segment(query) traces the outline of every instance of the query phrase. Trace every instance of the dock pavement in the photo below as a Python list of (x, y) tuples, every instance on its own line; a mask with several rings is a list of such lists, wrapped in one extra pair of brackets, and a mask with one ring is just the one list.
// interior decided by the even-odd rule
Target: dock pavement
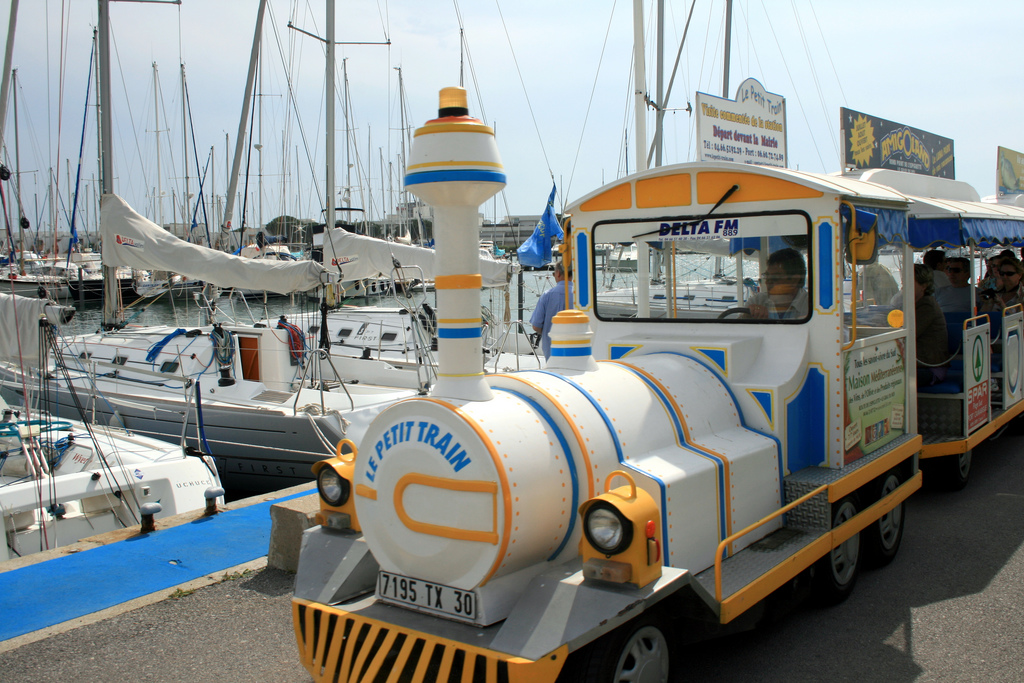
[[(998, 439), (976, 448), (970, 484), (962, 492), (919, 491), (908, 501), (906, 532), (900, 553), (888, 568), (863, 572), (851, 598), (837, 607), (822, 609), (805, 602), (754, 631), (684, 648), (671, 681), (690, 681), (790, 683), (832, 680), (864, 683), (976, 681), (1017, 683), (1024, 680), (1024, 475), (1024, 427), (1015, 423)], [(261, 556), (96, 612), (0, 642), (0, 682), (189, 681), (307, 683), (312, 679), (300, 664), (290, 616), (294, 574), (267, 565), (266, 549)], [(68, 580), (47, 560), (35, 565), (55, 588)], [(0, 622), (13, 617), (4, 609)], [(90, 591), (88, 582), (77, 590)]]

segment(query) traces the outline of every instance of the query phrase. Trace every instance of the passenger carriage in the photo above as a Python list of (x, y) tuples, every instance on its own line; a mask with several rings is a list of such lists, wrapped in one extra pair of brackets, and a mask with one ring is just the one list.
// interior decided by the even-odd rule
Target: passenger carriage
[(861, 178), (896, 189), (910, 197), (907, 240), (914, 252), (940, 248), (965, 252), (975, 271), (970, 281), (971, 313), (946, 313), (950, 369), (944, 382), (917, 389), (918, 423), (924, 442), (920, 456), (926, 481), (954, 489), (963, 488), (969, 480), (973, 449), (1024, 412), (1024, 343), (1024, 313), (1020, 305), (982, 313), (976, 285), (983, 274), (976, 264), (985, 262), (981, 253), (1024, 244), (1024, 208), (1015, 205), (981, 202), (977, 192), (967, 183), (882, 170), (864, 171)]

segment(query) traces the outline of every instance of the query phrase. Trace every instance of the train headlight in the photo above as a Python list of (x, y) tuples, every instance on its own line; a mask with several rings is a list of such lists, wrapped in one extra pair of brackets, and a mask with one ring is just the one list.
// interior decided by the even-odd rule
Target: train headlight
[(348, 500), (350, 495), (351, 487), (350, 483), (331, 467), (323, 467), (318, 474), (317, 481), (318, 491), (320, 496), (324, 502), (333, 507), (339, 507), (344, 505)]
[(632, 525), (615, 506), (604, 500), (597, 500), (586, 512), (584, 523), (584, 529), (588, 542), (606, 555), (615, 555), (628, 548), (632, 540)]
[(355, 474), (356, 447), (350, 440), (345, 439), (338, 443), (336, 456), (314, 463), (312, 471), (317, 481), (317, 488), (320, 499), (320, 511), (316, 517), (316, 523), (326, 528), (338, 531), (361, 531), (355, 509), (352, 484)]
[[(597, 580), (616, 583), (631, 583), (639, 587), (647, 585), (661, 576), (662, 550), (661, 513), (655, 499), (636, 484), (635, 475), (621, 469), (608, 474), (605, 484), (605, 492), (584, 502), (579, 509), (583, 524), (583, 537), (580, 541), (580, 555), (583, 565), (584, 580)], [(612, 488), (612, 480), (622, 477), (629, 485)]]

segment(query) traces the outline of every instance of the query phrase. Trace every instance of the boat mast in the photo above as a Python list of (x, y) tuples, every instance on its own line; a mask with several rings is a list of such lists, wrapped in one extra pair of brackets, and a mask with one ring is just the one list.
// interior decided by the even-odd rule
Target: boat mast
[(15, 143), (15, 170), (14, 174), (16, 195), (19, 215), (19, 269), (20, 275), (25, 276), (24, 260), (25, 256), (25, 227), (28, 222), (25, 216), (21, 196), (20, 177), (21, 173), (20, 160), (20, 143), (18, 109), (17, 78), (17, 69), (13, 69), (12, 78), (14, 84), (13, 107)]
[(723, 70), (723, 84), (722, 97), (728, 99), (730, 63), (731, 41), (731, 27), (732, 5), (732, 0), (726, 0), (726, 15)]
[(2, 80), (0, 84), (0, 148), (3, 146), (7, 106), (11, 75), (14, 41), (19, 0), (12, 0), (10, 10), (9, 25), (6, 44)]
[(325, 31), (326, 53), (326, 91), (325, 96), (326, 116), (326, 185), (325, 240), (329, 239), (329, 233), (335, 226), (335, 162), (334, 158), (335, 150), (335, 54), (336, 50), (335, 35), (335, 5), (334, 0), (326, 0), (326, 27)]
[(158, 92), (159, 88), (158, 69), (157, 62), (152, 62), (154, 85), (154, 105), (156, 145), (157, 184), (155, 200), (157, 204), (156, 211), (154, 212), (160, 226), (164, 228), (164, 219), (162, 201), (161, 168), (160, 159), (160, 145), (159, 110), (159, 101)]
[(236, 137), (236, 142), (232, 164), (228, 177), (228, 188), (225, 202), (224, 219), (222, 226), (222, 241), (227, 243), (226, 234), (230, 233), (234, 207), (234, 200), (237, 190), (240, 169), (246, 134), (246, 128), (255, 80), (256, 65), (259, 57), (262, 28), (266, 0), (260, 0), (251, 51), (245, 91), (240, 119)]
[[(100, 114), (100, 180), (102, 192), (101, 207), (106, 195), (113, 194), (112, 143), (112, 119), (110, 87), (109, 14), (109, 0), (98, 0), (98, 34), (100, 77), (97, 90), (98, 106)], [(103, 325), (104, 329), (113, 329), (119, 326), (122, 321), (119, 303), (120, 290), (115, 267), (103, 265), (104, 286)]]
[[(646, 83), (644, 37), (643, 0), (634, 0), (633, 7), (634, 51), (634, 111), (636, 131), (636, 138), (634, 143), (637, 173), (647, 170), (646, 101), (645, 93)], [(650, 285), (650, 247), (646, 242), (640, 241), (637, 246), (638, 282), (647, 287)], [(638, 317), (645, 318), (650, 316), (650, 297), (644, 292), (638, 299)]]

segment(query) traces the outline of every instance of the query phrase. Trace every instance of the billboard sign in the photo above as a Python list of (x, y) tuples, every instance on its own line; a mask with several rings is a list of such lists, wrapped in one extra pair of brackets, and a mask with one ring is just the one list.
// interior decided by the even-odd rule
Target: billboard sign
[(767, 166), (786, 167), (787, 146), (786, 139), (786, 111), (785, 98), (777, 94), (767, 92), (756, 79), (748, 78), (738, 87), (735, 101), (699, 92), (696, 96), (697, 108), (696, 124), (699, 161), (727, 161)]
[(954, 150), (954, 141), (922, 130), (841, 107), (841, 130), (844, 143), (844, 168), (873, 169), (881, 168), (937, 177), (955, 179)]
[(999, 197), (1013, 196), (1024, 194), (1024, 154), (1002, 147), (997, 147), (997, 188)]

